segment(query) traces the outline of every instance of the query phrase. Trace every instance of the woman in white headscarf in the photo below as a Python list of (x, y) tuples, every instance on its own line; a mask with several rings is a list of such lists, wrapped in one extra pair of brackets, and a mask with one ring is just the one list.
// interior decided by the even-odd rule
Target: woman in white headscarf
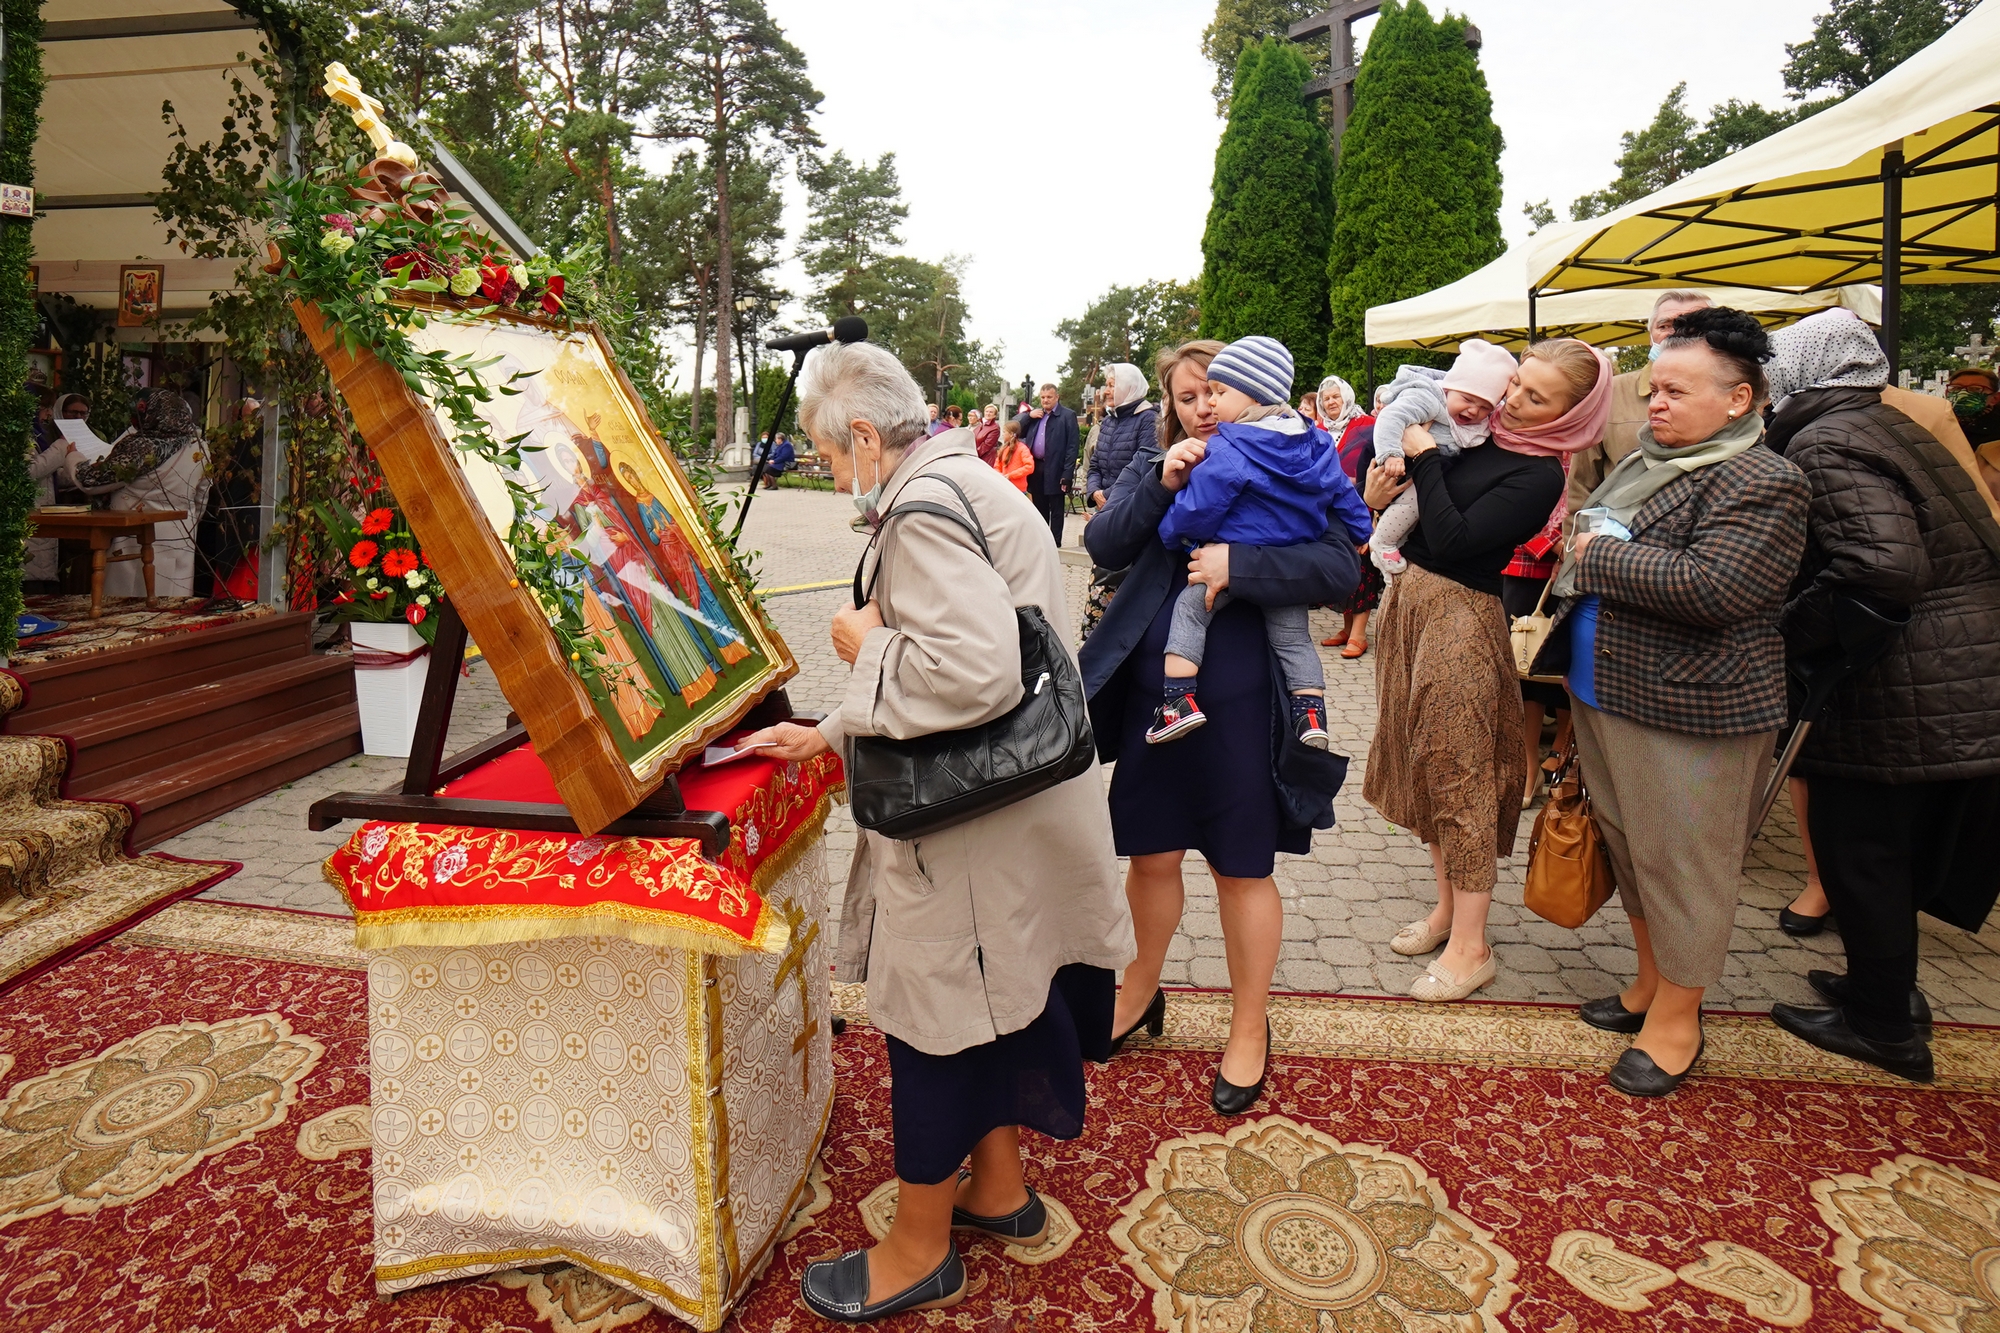
[(1092, 508), (1101, 508), (1111, 486), (1142, 445), (1153, 442), (1157, 433), (1157, 411), (1145, 400), (1149, 382), (1137, 366), (1129, 363), (1114, 363), (1105, 367), (1105, 382), (1112, 395), (1110, 409), (1104, 417), (1086, 475), (1085, 493)]
[[(158, 524), (154, 550), (155, 589), (157, 595), (183, 597), (193, 595), (196, 560), (195, 535), (210, 488), (205, 440), (186, 398), (168, 387), (144, 390), (132, 407), (130, 428), (116, 440), (111, 453), (95, 463), (71, 463), (76, 487), (89, 495), (112, 494), (109, 507), (114, 510), (166, 510), (183, 512), (186, 517)], [(147, 595), (141, 561), (129, 560), (110, 565), (105, 574), (104, 592), (107, 597), (141, 597)], [(136, 538), (120, 537), (112, 547), (113, 555), (138, 552)]]
[[(1352, 386), (1340, 376), (1328, 376), (1319, 385), (1318, 398), (1324, 426), (1334, 443), (1343, 471), (1352, 480), (1365, 479), (1369, 464), (1373, 462), (1375, 417), (1362, 411)], [(1367, 628), (1370, 615), (1379, 607), (1386, 583), (1372, 562), (1362, 560), (1362, 579), (1341, 609), (1344, 624), (1337, 634), (1321, 641), (1324, 647), (1342, 647), (1342, 658), (1354, 661), (1366, 653), (1368, 645)]]

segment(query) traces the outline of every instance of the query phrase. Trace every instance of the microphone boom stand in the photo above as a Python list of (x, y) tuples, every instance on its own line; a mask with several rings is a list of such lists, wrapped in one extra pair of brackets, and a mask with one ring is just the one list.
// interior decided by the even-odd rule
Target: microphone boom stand
[(755, 456), (746, 492), (730, 536), (732, 544), (743, 529), (749, 507), (754, 499), (765, 467), (774, 447), (775, 435), (791, 403), (796, 384), (809, 348), (794, 349), (794, 362), (786, 385), (780, 397), (771, 428), (761, 443)]

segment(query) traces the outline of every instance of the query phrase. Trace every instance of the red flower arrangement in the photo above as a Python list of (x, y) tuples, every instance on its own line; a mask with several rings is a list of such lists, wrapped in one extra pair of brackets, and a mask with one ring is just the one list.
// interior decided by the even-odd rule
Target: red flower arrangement
[(480, 264), (480, 293), (489, 301), (502, 306), (511, 305), (519, 296), (522, 289), (510, 266), (499, 256), (489, 255)]
[(314, 506), (329, 532), (345, 551), (349, 585), (336, 591), (332, 601), (338, 620), (382, 623), (403, 620), (429, 642), (435, 635), (434, 603), (445, 594), (441, 582), (423, 559), (414, 539), (394, 507), (375, 507), (359, 518), (345, 510), (325, 503)]
[(543, 311), (551, 316), (560, 315), (564, 307), (563, 297), (565, 286), (564, 276), (556, 273), (547, 280), (546, 289), (540, 303)]

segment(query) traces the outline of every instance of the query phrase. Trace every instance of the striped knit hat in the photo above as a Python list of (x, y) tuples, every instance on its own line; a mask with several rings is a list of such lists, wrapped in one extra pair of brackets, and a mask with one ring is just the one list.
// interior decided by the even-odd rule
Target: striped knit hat
[(1208, 369), (1208, 377), (1238, 390), (1264, 405), (1283, 405), (1288, 402), (1294, 376), (1294, 361), (1288, 349), (1274, 338), (1253, 334), (1232, 342), (1213, 358)]

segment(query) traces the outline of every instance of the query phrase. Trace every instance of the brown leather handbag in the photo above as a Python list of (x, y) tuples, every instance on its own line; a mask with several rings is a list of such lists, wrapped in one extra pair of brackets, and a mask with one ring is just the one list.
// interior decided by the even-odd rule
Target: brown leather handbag
[(1551, 782), (1551, 797), (1537, 817), (1532, 831), (1523, 905), (1545, 920), (1570, 929), (1580, 928), (1609, 900), (1616, 886), (1612, 866), (1583, 784), (1574, 740), (1562, 755), (1561, 765)]

